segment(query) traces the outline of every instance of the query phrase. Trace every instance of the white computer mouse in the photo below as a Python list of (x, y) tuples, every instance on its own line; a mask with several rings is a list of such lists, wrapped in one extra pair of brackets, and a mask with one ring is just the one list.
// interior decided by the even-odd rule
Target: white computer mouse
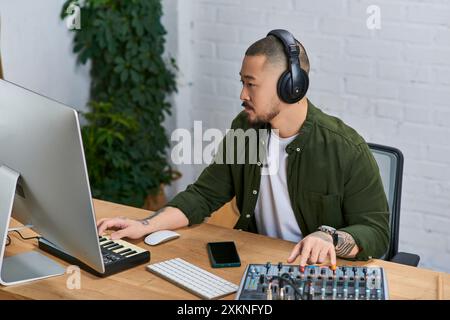
[(147, 236), (144, 240), (145, 243), (149, 245), (156, 245), (179, 237), (181, 235), (171, 230), (161, 230), (152, 233)]

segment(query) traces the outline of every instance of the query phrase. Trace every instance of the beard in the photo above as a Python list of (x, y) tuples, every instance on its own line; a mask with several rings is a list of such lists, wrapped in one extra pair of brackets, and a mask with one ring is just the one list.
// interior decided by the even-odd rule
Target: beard
[(247, 114), (247, 120), (250, 125), (260, 125), (269, 123), (272, 120), (280, 113), (280, 107), (279, 109), (280, 101), (275, 102), (271, 103), (270, 111), (263, 115), (256, 115), (255, 109), (249, 106), (245, 103), (245, 102), (241, 105), (245, 107), (250, 107), (250, 108), (253, 113), (253, 115), (250, 113)]

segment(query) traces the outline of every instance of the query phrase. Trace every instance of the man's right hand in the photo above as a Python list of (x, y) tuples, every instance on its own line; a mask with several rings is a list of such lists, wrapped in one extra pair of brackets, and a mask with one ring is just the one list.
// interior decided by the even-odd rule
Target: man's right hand
[(138, 239), (143, 237), (152, 231), (149, 230), (149, 224), (147, 220), (136, 220), (130, 219), (123, 217), (118, 217), (114, 218), (108, 218), (100, 219), (97, 223), (98, 235), (103, 235), (106, 230), (112, 229), (117, 230), (110, 235), (112, 240), (120, 239), (124, 237), (132, 239)]

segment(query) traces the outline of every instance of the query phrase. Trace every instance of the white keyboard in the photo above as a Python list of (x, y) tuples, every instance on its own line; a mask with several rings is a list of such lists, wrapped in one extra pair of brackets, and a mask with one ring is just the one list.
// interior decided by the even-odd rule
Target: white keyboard
[(157, 263), (148, 265), (147, 270), (154, 273), (202, 298), (207, 299), (217, 299), (237, 291), (238, 286), (215, 275), (188, 262), (180, 258), (176, 258)]

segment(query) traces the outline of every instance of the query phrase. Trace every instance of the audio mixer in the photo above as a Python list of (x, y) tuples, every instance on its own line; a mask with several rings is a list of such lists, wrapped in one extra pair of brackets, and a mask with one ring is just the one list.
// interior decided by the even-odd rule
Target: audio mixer
[(309, 266), (301, 267), (293, 265), (273, 264), (269, 262), (265, 264), (249, 264), (246, 269), (236, 296), (237, 300), (388, 300), (388, 293), (386, 277), (383, 267), (338, 266), (334, 271), (327, 266)]

